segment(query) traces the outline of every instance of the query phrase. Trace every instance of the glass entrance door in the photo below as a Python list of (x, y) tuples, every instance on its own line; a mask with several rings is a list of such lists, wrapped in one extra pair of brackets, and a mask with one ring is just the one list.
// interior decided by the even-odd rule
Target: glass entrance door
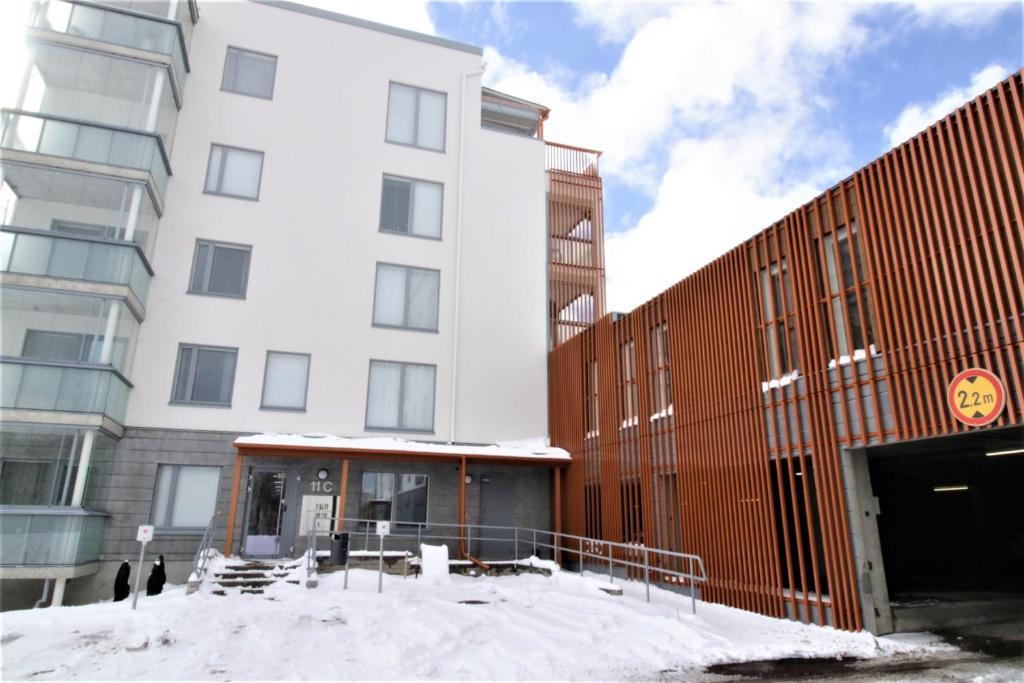
[(287, 470), (254, 470), (250, 476), (249, 499), (246, 521), (244, 548), (244, 555), (251, 557), (279, 557), (283, 552), (288, 552), (288, 518), (288, 474)]

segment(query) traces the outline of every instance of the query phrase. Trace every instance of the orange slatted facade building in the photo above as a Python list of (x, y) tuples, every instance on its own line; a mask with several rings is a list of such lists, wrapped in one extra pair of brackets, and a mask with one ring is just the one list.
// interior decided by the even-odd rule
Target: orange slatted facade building
[[(603, 282), (568, 272), (582, 263), (559, 264), (556, 247), (571, 240), (571, 231), (553, 232), (553, 303), (564, 306), (584, 290), (594, 294), (594, 323), (566, 332), (575, 315), (554, 315), (550, 375), (551, 445), (568, 449), (573, 459), (562, 480), (561, 527), (566, 533), (700, 554), (710, 574), (702, 598), (765, 614), (882, 633), (910, 628), (911, 618), (900, 607), (921, 598), (940, 601), (955, 593), (1020, 593), (1024, 566), (1024, 515), (1018, 494), (1024, 481), (1024, 169), (1024, 96), (1019, 72), (628, 314), (603, 315)], [(1004, 404), (987, 426), (975, 427), (958, 420), (950, 406), (950, 381), (970, 367), (988, 370), (1003, 384)], [(599, 237), (600, 219), (594, 213), (592, 234)], [(551, 224), (561, 215), (552, 202)]]

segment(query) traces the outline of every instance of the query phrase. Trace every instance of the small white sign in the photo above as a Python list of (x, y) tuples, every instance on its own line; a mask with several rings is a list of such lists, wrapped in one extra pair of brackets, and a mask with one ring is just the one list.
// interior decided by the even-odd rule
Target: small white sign
[(154, 526), (150, 525), (142, 525), (138, 527), (137, 541), (144, 543), (147, 543), (153, 540), (154, 530)]
[(376, 534), (380, 536), (386, 536), (390, 534), (390, 521), (378, 521), (376, 524)]

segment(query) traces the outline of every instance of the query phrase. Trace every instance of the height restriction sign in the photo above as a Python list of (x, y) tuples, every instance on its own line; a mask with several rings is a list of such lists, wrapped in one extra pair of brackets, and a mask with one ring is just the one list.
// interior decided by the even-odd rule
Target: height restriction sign
[(947, 394), (947, 401), (955, 417), (964, 424), (977, 427), (988, 425), (997, 419), (1005, 406), (1005, 390), (999, 378), (990, 371), (978, 368), (971, 368), (956, 375), (950, 383)]

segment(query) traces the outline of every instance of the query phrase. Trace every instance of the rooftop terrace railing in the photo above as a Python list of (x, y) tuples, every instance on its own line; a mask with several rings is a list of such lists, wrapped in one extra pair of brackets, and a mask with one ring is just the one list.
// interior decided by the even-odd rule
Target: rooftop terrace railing
[(600, 151), (553, 142), (545, 140), (545, 151), (546, 171), (557, 171), (586, 176), (599, 177), (599, 158), (602, 154)]

